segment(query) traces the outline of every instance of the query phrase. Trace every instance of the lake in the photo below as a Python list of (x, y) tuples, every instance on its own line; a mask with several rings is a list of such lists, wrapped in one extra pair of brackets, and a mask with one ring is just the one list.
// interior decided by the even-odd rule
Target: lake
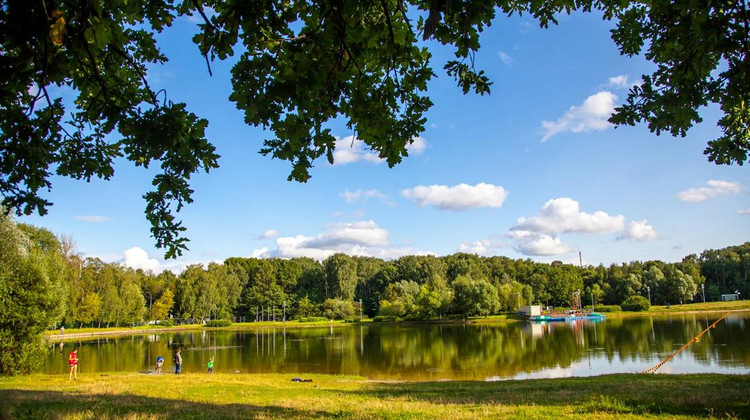
[[(103, 372), (146, 372), (153, 369), (157, 355), (165, 357), (164, 374), (173, 372), (172, 354), (177, 347), (182, 348), (183, 372), (205, 372), (209, 357), (216, 356), (215, 372), (270, 373), (289, 373), (290, 377), (313, 373), (360, 375), (371, 379), (428, 381), (439, 380), (493, 380), (585, 376), (613, 373), (634, 373), (650, 368), (694, 337), (720, 317), (721, 313), (688, 314), (611, 318), (600, 322), (586, 321), (545, 323), (503, 322), (487, 324), (419, 324), (415, 325), (373, 324), (316, 328), (286, 328), (265, 328), (237, 331), (193, 331), (169, 333), (155, 333), (65, 341), (61, 349), (57, 342), (45, 361), (43, 372), (51, 374), (67, 373), (67, 355), (75, 346), (79, 347), (79, 374), (85, 375)], [(659, 373), (750, 373), (750, 312), (733, 313), (660, 369)]]

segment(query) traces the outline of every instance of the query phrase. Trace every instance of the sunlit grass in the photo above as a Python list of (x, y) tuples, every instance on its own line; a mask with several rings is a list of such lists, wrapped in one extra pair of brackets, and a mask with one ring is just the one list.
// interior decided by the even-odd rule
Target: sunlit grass
[[(198, 418), (422, 418), (445, 419), (494, 418), (591, 418), (598, 419), (621, 418), (748, 418), (750, 414), (750, 375), (610, 375), (590, 378), (489, 382), (373, 382), (357, 376), (273, 374), (222, 374), (146, 375), (127, 373), (91, 374), (80, 375), (78, 381), (68, 381), (67, 375), (37, 375), (26, 377), (0, 378), (0, 418), (50, 418), (73, 419), (106, 418), (129, 419)], [(294, 376), (312, 379), (311, 383), (291, 382)]]

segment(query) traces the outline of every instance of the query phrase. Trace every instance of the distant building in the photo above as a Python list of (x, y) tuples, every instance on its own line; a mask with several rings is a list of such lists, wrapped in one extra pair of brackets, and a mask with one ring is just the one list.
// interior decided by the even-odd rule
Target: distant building
[(734, 301), (739, 300), (739, 294), (735, 293), (730, 293), (732, 294), (722, 294), (721, 297), (721, 301)]
[(522, 316), (526, 316), (528, 317), (541, 315), (541, 306), (537, 305), (534, 305), (530, 306), (524, 306), (520, 308), (520, 313)]

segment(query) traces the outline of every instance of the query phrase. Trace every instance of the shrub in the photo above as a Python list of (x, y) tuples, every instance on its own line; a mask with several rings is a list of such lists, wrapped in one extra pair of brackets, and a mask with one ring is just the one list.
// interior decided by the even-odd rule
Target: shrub
[(647, 298), (640, 296), (629, 296), (626, 300), (622, 302), (621, 306), (623, 310), (628, 311), (646, 311), (650, 309), (650, 304)]
[(340, 299), (326, 299), (323, 303), (323, 314), (326, 318), (331, 319), (345, 319), (355, 315), (355, 312), (353, 304), (351, 301), (347, 301)]
[(350, 323), (361, 322), (363, 318), (358, 315), (354, 316), (348, 317), (344, 320), (346, 323)]
[(174, 321), (171, 319), (166, 319), (164, 320), (160, 320), (157, 324), (161, 327), (173, 327), (174, 325)]
[[(617, 305), (596, 305), (593, 310), (595, 312), (621, 312), (622, 310), (621, 306)], [(593, 308), (589, 305), (584, 307), (586, 308), (584, 309), (589, 309)]]
[(208, 321), (205, 325), (205, 327), (228, 327), (232, 324), (230, 320), (224, 319), (215, 319), (217, 320), (212, 320)]
[(328, 318), (324, 317), (318, 317), (313, 316), (309, 317), (300, 317), (297, 322), (328, 322), (329, 320)]
[(619, 305), (598, 305), (600, 306), (595, 306), (594, 312), (621, 312), (623, 308)]
[(390, 316), (378, 315), (373, 318), (373, 322), (393, 322), (398, 320), (399, 319), (395, 316)]

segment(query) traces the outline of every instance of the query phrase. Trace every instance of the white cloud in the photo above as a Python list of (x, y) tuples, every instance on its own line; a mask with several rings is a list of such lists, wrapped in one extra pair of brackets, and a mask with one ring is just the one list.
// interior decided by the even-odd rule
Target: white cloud
[(254, 249), (251, 253), (251, 258), (262, 258), (267, 256), (268, 254), (268, 249), (267, 247), (263, 247), (259, 249)]
[(725, 195), (740, 192), (740, 188), (739, 183), (719, 180), (709, 180), (707, 183), (709, 187), (700, 187), (688, 189), (677, 194), (678, 199), (685, 202), (701, 202), (721, 195)]
[(507, 247), (506, 243), (495, 241), (488, 239), (477, 241), (470, 241), (461, 243), (457, 251), (460, 252), (480, 255), (483, 256), (488, 256), (495, 255), (498, 249)]
[(498, 56), (504, 64), (508, 65), (512, 64), (514, 60), (513, 59), (510, 55), (502, 51), (500, 51), (499, 53), (498, 51)]
[(598, 131), (605, 130), (611, 126), (608, 119), (614, 110), (617, 99), (616, 95), (608, 91), (602, 91), (588, 97), (581, 105), (573, 106), (561, 117), (555, 121), (542, 121), (542, 126), (544, 135), (541, 141), (544, 142), (559, 133), (569, 131), (575, 133)]
[(591, 214), (580, 211), (579, 203), (571, 198), (558, 198), (547, 201), (540, 210), (539, 215), (528, 218), (520, 217), (512, 230), (526, 231), (542, 233), (564, 233), (568, 232), (585, 233), (608, 233), (623, 229), (625, 222), (625, 217), (621, 215), (613, 216), (601, 211)]
[[(347, 136), (336, 140), (335, 145), (335, 149), (333, 153), (334, 161), (333, 165), (343, 165), (363, 161), (378, 164), (386, 160), (381, 158), (374, 152), (368, 148), (363, 141), (352, 136)], [(407, 144), (406, 149), (409, 154), (419, 154), (423, 153), (427, 146), (426, 140), (421, 137), (414, 137), (411, 144)]]
[(612, 77), (608, 78), (608, 85), (612, 87), (619, 88), (627, 87), (628, 85), (628, 76), (626, 75), (619, 75)]
[(388, 202), (387, 197), (385, 194), (377, 190), (363, 190), (351, 191), (345, 190), (341, 195), (347, 203), (355, 203), (361, 200), (365, 200), (373, 198), (381, 200), (386, 203), (393, 204)]
[(443, 185), (419, 186), (409, 189), (403, 190), (400, 194), (404, 197), (410, 199), (420, 206), (432, 206), (446, 210), (464, 210), (477, 207), (489, 207), (500, 208), (509, 194), (503, 187), (485, 183), (479, 183), (473, 186), (462, 183), (451, 187)]
[(255, 238), (259, 240), (272, 238), (278, 236), (279, 232), (279, 231), (271, 229), (267, 230), (262, 234)]
[(572, 252), (572, 248), (561, 242), (560, 238), (554, 235), (529, 231), (517, 230), (511, 230), (508, 235), (515, 240), (515, 244), (514, 248), (519, 252), (525, 255), (534, 256), (547, 256), (565, 254)]
[(649, 241), (658, 239), (658, 236), (653, 227), (647, 223), (647, 220), (637, 221), (631, 221), (623, 234), (619, 239), (627, 239), (637, 241)]
[(148, 270), (157, 272), (160, 267), (160, 262), (156, 259), (150, 258), (145, 250), (139, 247), (133, 247), (123, 252), (123, 257), (121, 261), (124, 265), (136, 269), (142, 269), (148, 271)]
[(564, 254), (571, 252), (572, 248), (562, 242), (558, 235), (564, 233), (609, 233), (623, 229), (625, 225), (625, 217), (621, 215), (613, 216), (601, 211), (590, 213), (582, 212), (578, 202), (570, 198), (556, 198), (548, 201), (542, 206), (538, 215), (527, 218), (519, 218), (508, 234), (515, 241), (515, 249), (525, 255), (544, 256)]
[(750, 208), (744, 208), (746, 209), (741, 209), (737, 210), (737, 214), (742, 215), (750, 215)]
[(97, 215), (87, 215), (85, 216), (74, 216), (75, 219), (91, 223), (102, 223), (112, 221), (113, 219), (108, 217)]
[(294, 236), (276, 238), (276, 250), (259, 249), (253, 251), (253, 257), (280, 257), (284, 258), (307, 257), (322, 260), (336, 253), (345, 253), (351, 255), (369, 256), (388, 259), (410, 254), (423, 253), (409, 248), (393, 248), (388, 239), (388, 231), (377, 225), (373, 220), (366, 221), (338, 223), (327, 226), (326, 231), (315, 236), (298, 235)]

